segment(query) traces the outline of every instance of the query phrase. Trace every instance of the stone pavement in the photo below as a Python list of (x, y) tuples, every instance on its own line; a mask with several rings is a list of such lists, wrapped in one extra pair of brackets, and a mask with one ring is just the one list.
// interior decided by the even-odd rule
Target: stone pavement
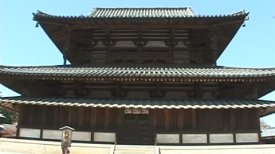
[[(113, 154), (112, 151), (117, 149), (117, 154), (143, 154), (141, 153), (148, 154), (157, 154), (158, 150), (161, 152), (158, 154), (275, 154), (275, 144), (267, 144), (245, 145), (224, 145), (192, 146), (144, 146), (122, 145), (117, 145), (115, 146), (111, 144), (94, 144), (72, 143), (72, 147), (70, 149), (72, 154)], [(60, 142), (41, 141), (34, 140), (12, 139), (4, 138), (0, 138), (0, 154), (61, 154)]]

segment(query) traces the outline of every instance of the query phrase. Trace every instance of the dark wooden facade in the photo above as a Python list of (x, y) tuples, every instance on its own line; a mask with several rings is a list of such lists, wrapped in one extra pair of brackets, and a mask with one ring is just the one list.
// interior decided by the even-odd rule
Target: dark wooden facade
[[(234, 110), (230, 109), (149, 109), (149, 113), (143, 114), (129, 114), (125, 113), (125, 109), (115, 108), (101, 108), (69, 107), (47, 106), (26, 105), (21, 108), (20, 113), (21, 117), (19, 126), (23, 128), (31, 128), (56, 130), (62, 126), (69, 125), (79, 131), (94, 132), (116, 132), (116, 143), (121, 144), (155, 144), (156, 134), (221, 134), (252, 133), (260, 133), (258, 110), (256, 109), (238, 109)], [(236, 143), (236, 138), (233, 143)]]

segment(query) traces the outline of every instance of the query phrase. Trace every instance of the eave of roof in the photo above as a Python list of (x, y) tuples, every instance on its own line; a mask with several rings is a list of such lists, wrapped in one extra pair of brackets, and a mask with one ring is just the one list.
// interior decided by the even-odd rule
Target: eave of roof
[(190, 67), (185, 68), (183, 67), (126, 67), (119, 67), (111, 66), (99, 67), (95, 66), (87, 67), (60, 66), (28, 67), (20, 67), (0, 66), (0, 77), (10, 77), (31, 79), (52, 80), (81, 80), (104, 81), (137, 81), (148, 82), (157, 81), (180, 82), (243, 82), (247, 81), (258, 82), (265, 80), (275, 79), (275, 68), (243, 68), (221, 67), (200, 67), (202, 68)]
[(170, 99), (103, 99), (81, 98), (56, 98), (34, 97), (26, 97), (21, 96), (17, 97), (8, 97), (0, 98), (0, 106), (6, 107), (10, 106), (10, 108), (14, 107), (17, 105), (35, 105), (58, 106), (82, 107), (115, 108), (136, 108), (159, 109), (233, 109), (254, 108), (264, 108), (275, 107), (275, 102), (271, 101), (256, 100), (252, 100), (220, 99), (188, 99), (184, 100)]
[[(131, 12), (131, 9), (124, 9), (127, 11), (113, 11), (117, 9), (111, 8), (97, 8), (96, 11), (91, 13), (91, 15), (69, 16), (53, 15), (38, 11), (35, 13), (33, 13), (35, 21), (48, 21), (46, 20), (55, 21), (74, 21), (72, 22), (81, 21), (96, 21), (113, 22), (117, 20), (121, 21), (142, 22), (140, 23), (147, 22), (151, 22), (158, 21), (165, 22), (178, 21), (176, 22), (183, 21), (181, 22), (200, 21), (202, 20), (207, 21), (212, 21), (233, 20), (240, 20), (244, 21), (249, 13), (247, 13), (244, 11), (240, 11), (236, 13), (224, 15), (196, 15), (189, 10), (185, 12), (178, 8), (174, 8), (166, 9), (165, 13), (158, 13), (153, 11), (152, 12), (153, 8), (140, 8), (140, 10), (144, 9), (149, 11), (149, 13), (139, 11), (143, 13), (135, 13)], [(133, 11), (136, 12), (138, 11)]]

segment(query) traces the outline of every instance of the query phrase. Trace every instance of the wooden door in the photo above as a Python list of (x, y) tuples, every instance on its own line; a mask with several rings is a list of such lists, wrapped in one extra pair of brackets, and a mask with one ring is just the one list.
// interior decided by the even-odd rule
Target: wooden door
[(124, 114), (122, 125), (118, 133), (118, 144), (143, 144), (152, 145), (154, 144), (155, 136), (153, 129), (151, 120), (149, 114)]

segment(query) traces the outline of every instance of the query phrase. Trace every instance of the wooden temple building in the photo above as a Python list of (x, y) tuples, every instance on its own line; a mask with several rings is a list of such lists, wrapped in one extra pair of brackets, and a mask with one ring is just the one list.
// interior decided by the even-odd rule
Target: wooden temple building
[(73, 141), (79, 142), (127, 144), (175, 144), (179, 145), (190, 144), (235, 144), (260, 143), (260, 126), (259, 117), (269, 113), (275, 106), (275, 102), (257, 99), (267, 94), (275, 89), (275, 68), (237, 68), (220, 66), (216, 65), (217, 60), (243, 24), (249, 15), (243, 11), (228, 15), (206, 16), (196, 15), (189, 6), (180, 8), (96, 8), (88, 16), (59, 16), (47, 14), (39, 11), (33, 15), (36, 22), (41, 27), (63, 55), (64, 64), (56, 66), (30, 66), (26, 67), (0, 66), (0, 83), (22, 95), (17, 97), (0, 97), (0, 106), (9, 109), (18, 111), (19, 117), (17, 137), (22, 138), (45, 140), (60, 140), (61, 134), (58, 129), (66, 125), (74, 128)]

